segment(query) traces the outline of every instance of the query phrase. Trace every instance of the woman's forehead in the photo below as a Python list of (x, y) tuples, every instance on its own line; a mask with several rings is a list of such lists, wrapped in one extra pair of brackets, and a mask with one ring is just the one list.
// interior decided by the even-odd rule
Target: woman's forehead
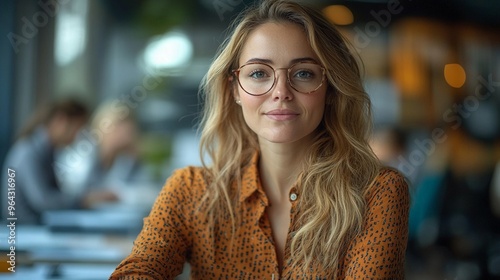
[(309, 43), (306, 33), (300, 25), (292, 23), (277, 23), (271, 22), (260, 25), (251, 32), (243, 46), (239, 59), (240, 66), (252, 60), (267, 60), (269, 64), (289, 64), (298, 59), (303, 58), (311, 58), (316, 61), (318, 60), (317, 56)]

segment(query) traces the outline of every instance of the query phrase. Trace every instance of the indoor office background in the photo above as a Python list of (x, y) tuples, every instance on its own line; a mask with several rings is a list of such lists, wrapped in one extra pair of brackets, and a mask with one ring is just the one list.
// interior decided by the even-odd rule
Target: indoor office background
[[(234, 0), (98, 0), (8, 0), (2, 2), (0, 10), (0, 157), (2, 161), (20, 129), (40, 104), (74, 94), (94, 111), (104, 104), (123, 112), (133, 112), (137, 125), (136, 155), (141, 164), (140, 179), (113, 184), (113, 189), (120, 193), (120, 203), (107, 204), (84, 211), (53, 211), (44, 214), (43, 225), (17, 226), (16, 274), (0, 273), (0, 279), (106, 279), (120, 260), (126, 256), (158, 191), (173, 169), (191, 164), (199, 165), (196, 127), (201, 106), (197, 88), (226, 33), (231, 20), (252, 1)], [(401, 170), (411, 182), (410, 236), (407, 255), (407, 279), (500, 279), (500, 16), (500, 2), (484, 0), (439, 1), (425, 0), (316, 0), (307, 2), (321, 10), (352, 42), (364, 63), (365, 87), (372, 99), (375, 124), (372, 147), (382, 161)], [(60, 177), (65, 192), (76, 192), (79, 185), (72, 182), (80, 171), (79, 159), (88, 147), (76, 144), (58, 153), (58, 161), (70, 169)], [(0, 233), (1, 271), (7, 271), (7, 231), (4, 226)], [(6, 206), (3, 192), (1, 208)]]

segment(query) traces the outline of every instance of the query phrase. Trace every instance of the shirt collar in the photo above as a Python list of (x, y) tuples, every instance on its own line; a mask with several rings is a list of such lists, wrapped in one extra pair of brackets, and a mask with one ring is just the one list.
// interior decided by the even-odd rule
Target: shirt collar
[(248, 165), (243, 168), (242, 173), (242, 184), (239, 199), (240, 202), (243, 202), (255, 192), (258, 191), (263, 195), (265, 201), (267, 201), (267, 198), (261, 184), (258, 167), (259, 157), (259, 153), (257, 150), (253, 155)]

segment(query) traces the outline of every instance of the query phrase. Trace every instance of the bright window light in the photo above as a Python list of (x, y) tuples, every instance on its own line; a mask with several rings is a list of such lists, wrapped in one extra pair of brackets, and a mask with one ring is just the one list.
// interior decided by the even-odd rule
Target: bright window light
[(192, 44), (188, 37), (184, 33), (178, 32), (171, 32), (164, 35), (153, 38), (147, 46), (144, 52), (144, 61), (147, 68), (160, 70), (165, 69), (181, 68), (190, 62), (193, 52)]
[(85, 49), (86, 41), (86, 23), (88, 7), (88, 1), (71, 1), (59, 6), (60, 10), (56, 17), (55, 46), (55, 61), (58, 66), (63, 66), (68, 64), (81, 55), (82, 55)]

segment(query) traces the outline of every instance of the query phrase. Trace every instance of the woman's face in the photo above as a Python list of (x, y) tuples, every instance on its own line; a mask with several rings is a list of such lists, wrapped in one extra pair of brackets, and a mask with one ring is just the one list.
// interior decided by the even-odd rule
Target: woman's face
[[(257, 135), (261, 144), (265, 141), (276, 143), (291, 143), (299, 141), (305, 145), (309, 145), (315, 131), (323, 117), (325, 104), (327, 85), (326, 81), (315, 91), (311, 93), (301, 93), (292, 88), (287, 81), (287, 68), (298, 62), (310, 62), (319, 63), (317, 56), (309, 44), (305, 33), (300, 26), (292, 23), (264, 23), (251, 32), (243, 48), (239, 61), (239, 67), (251, 62), (263, 62), (273, 67), (276, 72), (277, 81), (268, 93), (260, 96), (253, 96), (247, 93), (236, 83), (237, 88), (234, 93), (235, 100), (240, 100), (244, 118), (247, 124)], [(258, 79), (263, 76), (263, 72), (241, 72), (239, 73), (241, 82), (242, 75), (252, 79)], [(305, 73), (297, 72), (289, 74), (300, 78)], [(284, 70), (275, 70), (279, 68)]]

